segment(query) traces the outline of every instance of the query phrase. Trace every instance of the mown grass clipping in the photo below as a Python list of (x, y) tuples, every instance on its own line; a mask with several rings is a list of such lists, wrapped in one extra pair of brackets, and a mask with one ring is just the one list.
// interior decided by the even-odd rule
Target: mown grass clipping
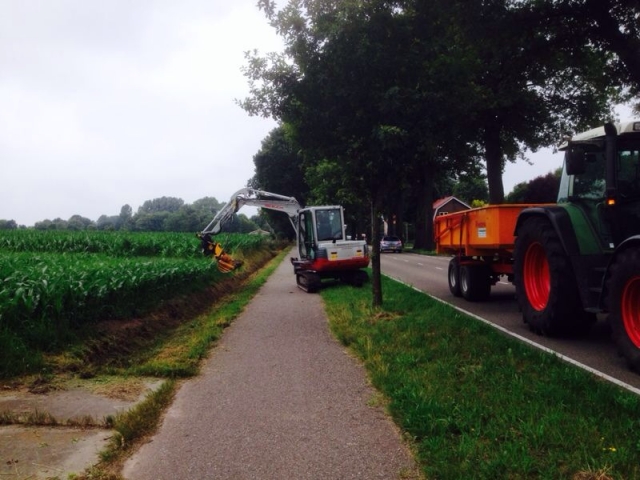
[(550, 355), (525, 345), (410, 288), (383, 277), (384, 307), (372, 310), (370, 289), (339, 286), (322, 290), (333, 334), (363, 360), (373, 384), (388, 398), (388, 410), (396, 422), (413, 441), (417, 458), (426, 477), (432, 479), (497, 479), (534, 478), (561, 479), (614, 478), (627, 479), (640, 478), (640, 397), (599, 379)]

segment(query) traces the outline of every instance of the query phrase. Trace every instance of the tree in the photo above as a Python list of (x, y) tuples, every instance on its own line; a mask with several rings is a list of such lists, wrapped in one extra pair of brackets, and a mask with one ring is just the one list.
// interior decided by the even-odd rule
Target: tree
[(176, 212), (170, 212), (167, 216), (163, 225), (163, 229), (167, 231), (178, 232), (196, 232), (201, 230), (206, 224), (200, 221), (197, 210), (191, 205), (184, 205)]
[(501, 203), (504, 199), (502, 176), (504, 162), (523, 156), (523, 152), (552, 144), (567, 127), (580, 126), (610, 112), (613, 102), (619, 98), (620, 85), (608, 85), (604, 71), (610, 56), (585, 44), (572, 45), (570, 49), (553, 49), (555, 38), (541, 18), (538, 2), (517, 0), (386, 0), (356, 1), (321, 0), (291, 1), (278, 13), (272, 1), (258, 2), (285, 41), (285, 54), (249, 55), (245, 73), (250, 83), (250, 97), (239, 104), (248, 112), (280, 119), (290, 125), (303, 152), (312, 195), (339, 194), (348, 183), (353, 195), (368, 205), (371, 213), (373, 252), (372, 258), (374, 305), (381, 303), (377, 220), (384, 209), (403, 210), (396, 202), (398, 190), (411, 188), (416, 207), (416, 246), (432, 245), (432, 207), (439, 178), (464, 172), (480, 150), (485, 156), (490, 202)]
[(137, 214), (150, 214), (160, 212), (176, 212), (184, 205), (184, 201), (180, 198), (163, 196), (163, 197), (145, 201), (138, 209)]
[[(460, 130), (452, 127), (444, 132), (438, 126), (444, 124), (455, 126), (464, 122), (450, 122), (465, 104), (463, 83), (437, 69), (436, 65), (457, 66), (459, 56), (452, 53), (451, 43), (440, 39), (437, 28), (448, 28), (449, 22), (432, 21), (431, 10), (420, 9), (423, 2), (389, 2), (380, 0), (365, 3), (354, 1), (327, 1), (291, 2), (277, 15), (272, 1), (261, 2), (271, 21), (284, 38), (287, 46), (284, 55), (249, 56), (245, 73), (249, 80), (251, 96), (240, 104), (249, 113), (275, 117), (289, 124), (305, 156), (306, 177), (315, 200), (331, 195), (333, 199), (357, 199), (358, 205), (366, 205), (371, 227), (373, 286), (373, 303), (378, 306), (382, 301), (380, 278), (378, 220), (389, 200), (398, 197), (398, 187), (406, 183), (408, 170), (412, 169), (421, 189), (418, 218), (422, 225), (421, 238), (424, 243), (430, 242), (428, 212), (433, 202), (434, 183), (439, 171), (447, 170), (452, 157), (443, 153)], [(449, 95), (451, 88), (441, 92), (436, 87), (455, 86), (456, 95)], [(447, 2), (437, 2), (437, 8), (446, 8)]]
[[(248, 56), (249, 64), (245, 72), (250, 81), (251, 96), (240, 104), (248, 113), (272, 116), (281, 120), (292, 128), (296, 141), (307, 154), (307, 161), (323, 162), (322, 169), (331, 172), (333, 178), (348, 179), (352, 192), (369, 205), (371, 218), (377, 219), (381, 200), (393, 183), (393, 173), (401, 170), (396, 158), (388, 154), (388, 149), (403, 132), (386, 122), (380, 104), (386, 92), (393, 87), (393, 60), (402, 57), (391, 55), (391, 48), (397, 44), (389, 41), (388, 34), (393, 15), (390, 9), (362, 6), (355, 2), (307, 2), (303, 8), (300, 2), (292, 1), (276, 16), (270, 1), (264, 4), (273, 24), (281, 33), (287, 46), (285, 56), (272, 55), (266, 58)], [(372, 228), (373, 253), (372, 257), (374, 305), (382, 302), (379, 265), (378, 229)]]
[(0, 230), (13, 230), (18, 228), (18, 227), (17, 223), (13, 220), (8, 220), (0, 219)]
[(53, 219), (49, 225), (49, 229), (54, 230), (66, 230), (68, 226), (68, 225), (67, 221), (59, 217)]
[(628, 86), (632, 94), (636, 95), (640, 94), (640, 25), (640, 3), (636, 0), (536, 0), (533, 7), (547, 26), (553, 42), (559, 47), (574, 49), (586, 46), (603, 54), (611, 54), (605, 71), (611, 84)]
[(45, 220), (37, 222), (34, 223), (34, 229), (39, 230), (50, 230), (55, 228), (53, 227), (52, 226), (52, 221), (48, 219), (45, 219)]
[(198, 227), (195, 231), (200, 231), (214, 218), (216, 214), (225, 204), (220, 202), (214, 197), (204, 197), (195, 201), (191, 205), (195, 210), (198, 220)]
[[(271, 131), (266, 138), (262, 141), (261, 148), (254, 156), (255, 174), (248, 183), (249, 187), (296, 198), (301, 205), (305, 205), (309, 194), (309, 188), (305, 180), (303, 170), (303, 158), (300, 152), (300, 147), (294, 142), (292, 129), (286, 125), (281, 125)], [(278, 236), (293, 239), (295, 235), (287, 216), (279, 212), (275, 212), (264, 209), (260, 213), (266, 217)]]
[(259, 228), (256, 224), (249, 219), (245, 214), (241, 213), (232, 216), (230, 221), (227, 222), (224, 226), (224, 231), (232, 233), (248, 233), (255, 230)]
[(268, 218), (267, 220), (266, 216), (260, 215), (254, 215), (250, 217), (250, 219), (254, 224), (258, 226), (258, 228), (265, 231), (275, 235), (275, 231), (274, 230), (269, 223)]
[(118, 225), (119, 220), (119, 216), (109, 216), (102, 214), (96, 222), (96, 228), (99, 230), (110, 230), (108, 231), (116, 230)]
[(539, 176), (527, 182), (523, 182), (515, 185), (513, 190), (506, 198), (506, 203), (555, 203), (557, 199), (562, 169), (558, 169), (543, 176)]
[(485, 175), (478, 176), (463, 174), (458, 177), (452, 191), (452, 195), (470, 205), (475, 199), (486, 203), (489, 199), (488, 188)]
[(490, 203), (501, 203), (504, 198), (502, 179), (504, 162), (523, 155), (524, 148), (534, 150), (557, 141), (560, 134), (569, 128), (593, 123), (598, 118), (611, 114), (613, 105), (619, 98), (619, 90), (608, 81), (604, 72), (608, 59), (606, 52), (595, 50), (587, 43), (574, 44), (569, 48), (557, 48), (556, 34), (536, 9), (536, 2), (524, 2), (516, 0), (496, 0), (489, 2), (483, 0), (459, 1), (457, 17), (463, 33), (463, 40), (475, 53), (476, 62), (469, 64), (474, 77), (477, 130), (481, 135), (479, 140), (485, 151)]
[(151, 213), (137, 213), (134, 217), (134, 229), (138, 231), (165, 231), (165, 222), (171, 213), (168, 211), (158, 211)]
[(86, 230), (94, 225), (93, 221), (88, 218), (77, 215), (72, 215), (67, 222), (66, 229), (71, 230), (81, 231)]
[(124, 204), (121, 208), (116, 224), (116, 228), (119, 230), (124, 230), (129, 229), (133, 216), (133, 212), (132, 207), (128, 204)]

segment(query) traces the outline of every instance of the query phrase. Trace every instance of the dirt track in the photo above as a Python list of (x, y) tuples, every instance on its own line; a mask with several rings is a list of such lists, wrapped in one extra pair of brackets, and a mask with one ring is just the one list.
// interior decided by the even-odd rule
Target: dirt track
[(126, 462), (123, 471), (125, 478), (133, 480), (158, 479), (379, 479), (415, 478), (415, 465), (394, 426), (379, 407), (370, 406), (376, 392), (368, 385), (364, 369), (352, 359), (330, 334), (320, 297), (297, 290), (288, 258), (276, 271), (243, 313), (227, 331), (207, 362), (200, 377), (183, 384), (158, 433)]

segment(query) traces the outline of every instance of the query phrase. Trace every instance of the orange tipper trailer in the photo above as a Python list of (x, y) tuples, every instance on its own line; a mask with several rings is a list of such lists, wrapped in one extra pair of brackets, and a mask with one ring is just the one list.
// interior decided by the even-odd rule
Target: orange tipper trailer
[(463, 296), (466, 300), (477, 301), (486, 299), (490, 293), (491, 286), (495, 284), (501, 275), (507, 275), (509, 280), (513, 282), (513, 255), (516, 225), (519, 214), (525, 209), (543, 204), (503, 204), (487, 206), (443, 215), (435, 216), (434, 233), (437, 253), (453, 255), (448, 270), (448, 282), (451, 293), (456, 296)]

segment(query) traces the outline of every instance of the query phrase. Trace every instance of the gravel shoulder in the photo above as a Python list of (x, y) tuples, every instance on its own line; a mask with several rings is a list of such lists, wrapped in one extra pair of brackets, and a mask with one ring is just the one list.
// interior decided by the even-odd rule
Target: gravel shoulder
[(377, 479), (418, 478), (417, 468), (397, 429), (376, 401), (376, 392), (368, 383), (365, 371), (330, 334), (320, 296), (305, 293), (297, 288), (287, 259), (281, 264), (242, 314), (228, 329), (206, 363), (200, 376), (182, 385), (158, 432), (125, 462), (122, 475), (131, 480), (188, 478), (209, 479)]

